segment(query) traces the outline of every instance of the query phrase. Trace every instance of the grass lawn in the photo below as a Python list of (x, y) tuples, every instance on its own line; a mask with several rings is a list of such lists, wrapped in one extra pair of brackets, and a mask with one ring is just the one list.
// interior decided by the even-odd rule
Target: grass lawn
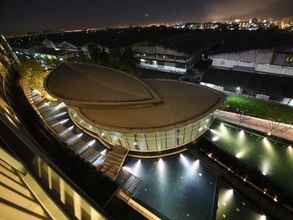
[(269, 101), (255, 99), (253, 98), (242, 96), (227, 96), (224, 105), (223, 110), (227, 111), (236, 112), (238, 113), (241, 112), (247, 115), (254, 116), (260, 118), (267, 119), (275, 121), (282, 122), (290, 124), (293, 124), (293, 108), (289, 106), (284, 105)]

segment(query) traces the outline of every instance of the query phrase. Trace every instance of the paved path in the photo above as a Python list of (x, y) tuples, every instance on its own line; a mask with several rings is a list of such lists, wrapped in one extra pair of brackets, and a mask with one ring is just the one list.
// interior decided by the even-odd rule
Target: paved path
[(293, 125), (282, 123), (280, 123), (272, 121), (254, 117), (230, 112), (217, 110), (215, 113), (215, 117), (221, 120), (225, 121), (245, 127), (262, 132), (270, 134), (274, 136), (282, 138), (293, 142)]

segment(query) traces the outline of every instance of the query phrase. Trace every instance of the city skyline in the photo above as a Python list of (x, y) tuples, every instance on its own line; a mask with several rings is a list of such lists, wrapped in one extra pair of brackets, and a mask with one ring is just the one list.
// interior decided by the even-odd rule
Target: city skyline
[(14, 0), (10, 1), (5, 1), (0, 10), (1, 21), (0, 22), (1, 32), (7, 34), (13, 34), (51, 30), (90, 28), (97, 28), (101, 27), (156, 24), (183, 22), (188, 22), (222, 20), (234, 18), (245, 18), (249, 17), (270, 18), (279, 18), (293, 15), (291, 8), (293, 7), (293, 2), (289, 0), (265, 0), (256, 2), (252, 0), (245, 1), (241, 0), (231, 1), (233, 0), (219, 0), (221, 1), (209, 0), (205, 1), (201, 0), (191, 1), (192, 0), (178, 1), (162, 1), (156, 2), (152, 0), (145, 2), (141, 2), (130, 0), (122, 2), (108, 1), (82, 1), (74, 0), (70, 2), (48, 1), (41, 2), (34, 0), (30, 0), (20, 7), (19, 1)]

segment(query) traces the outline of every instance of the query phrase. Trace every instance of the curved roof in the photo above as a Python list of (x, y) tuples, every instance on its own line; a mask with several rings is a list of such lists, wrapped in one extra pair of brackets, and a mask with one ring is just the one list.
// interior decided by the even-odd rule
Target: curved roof
[[(138, 96), (145, 97), (144, 88), (153, 92), (155, 97), (157, 96), (160, 102), (142, 105), (125, 105), (121, 108), (111, 106), (83, 106), (79, 105), (77, 100), (81, 99), (77, 88), (70, 96), (74, 100), (66, 103), (69, 105), (76, 102), (78, 105), (71, 105), (85, 121), (97, 127), (115, 131), (136, 131), (160, 129), (167, 129), (196, 121), (200, 119), (213, 111), (222, 104), (224, 96), (223, 94), (214, 90), (194, 84), (180, 81), (160, 79), (150, 79), (142, 81), (138, 78), (136, 82), (130, 77), (130, 92), (125, 91), (125, 94), (131, 94), (138, 91)], [(59, 68), (59, 69), (49, 76), (47, 83), (47, 88), (55, 94), (59, 93), (63, 97), (68, 94), (68, 89), (62, 85), (72, 85), (70, 82), (70, 73)], [(80, 79), (76, 78), (77, 83), (81, 90), (85, 89), (98, 94), (107, 94), (107, 91), (100, 91), (109, 88), (103, 87), (98, 87), (95, 85), (103, 85), (104, 78), (99, 74), (91, 75), (93, 78), (85, 78), (80, 73)], [(123, 72), (111, 70), (112, 71), (112, 87), (120, 88), (120, 83), (128, 83), (124, 81), (115, 80), (116, 76), (118, 79)], [(93, 100), (93, 102), (98, 103), (95, 98), (100, 96), (93, 95), (89, 94), (88, 100)], [(97, 73), (104, 70), (104, 67), (95, 66)], [(78, 69), (87, 75), (88, 68)], [(120, 99), (120, 94), (117, 99), (114, 92), (111, 96), (116, 101)], [(111, 81), (111, 80), (107, 78), (105, 79)], [(134, 83), (137, 83), (135, 87)], [(125, 85), (124, 89), (127, 89)]]
[(45, 82), (45, 86), (47, 90), (52, 96), (62, 100), (70, 104), (78, 106), (85, 105), (128, 105), (132, 104), (134, 105), (161, 102), (161, 101), (154, 91), (141, 80), (130, 75), (110, 68), (95, 65), (72, 63), (68, 64), (64, 63), (52, 72), (50, 73)]

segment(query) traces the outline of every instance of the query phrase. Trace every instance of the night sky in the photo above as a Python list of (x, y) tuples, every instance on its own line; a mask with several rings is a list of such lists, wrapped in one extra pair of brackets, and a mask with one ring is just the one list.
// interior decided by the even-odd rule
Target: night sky
[(8, 34), (11, 33), (21, 33), (44, 30), (67, 29), (72, 29), (90, 27), (102, 27), (122, 25), (150, 24), (155, 23), (170, 23), (186, 21), (202, 21), (215, 20), (229, 18), (254, 16), (261, 17), (274, 17), (293, 16), (293, 0), (1, 0), (0, 13), (0, 32)]

